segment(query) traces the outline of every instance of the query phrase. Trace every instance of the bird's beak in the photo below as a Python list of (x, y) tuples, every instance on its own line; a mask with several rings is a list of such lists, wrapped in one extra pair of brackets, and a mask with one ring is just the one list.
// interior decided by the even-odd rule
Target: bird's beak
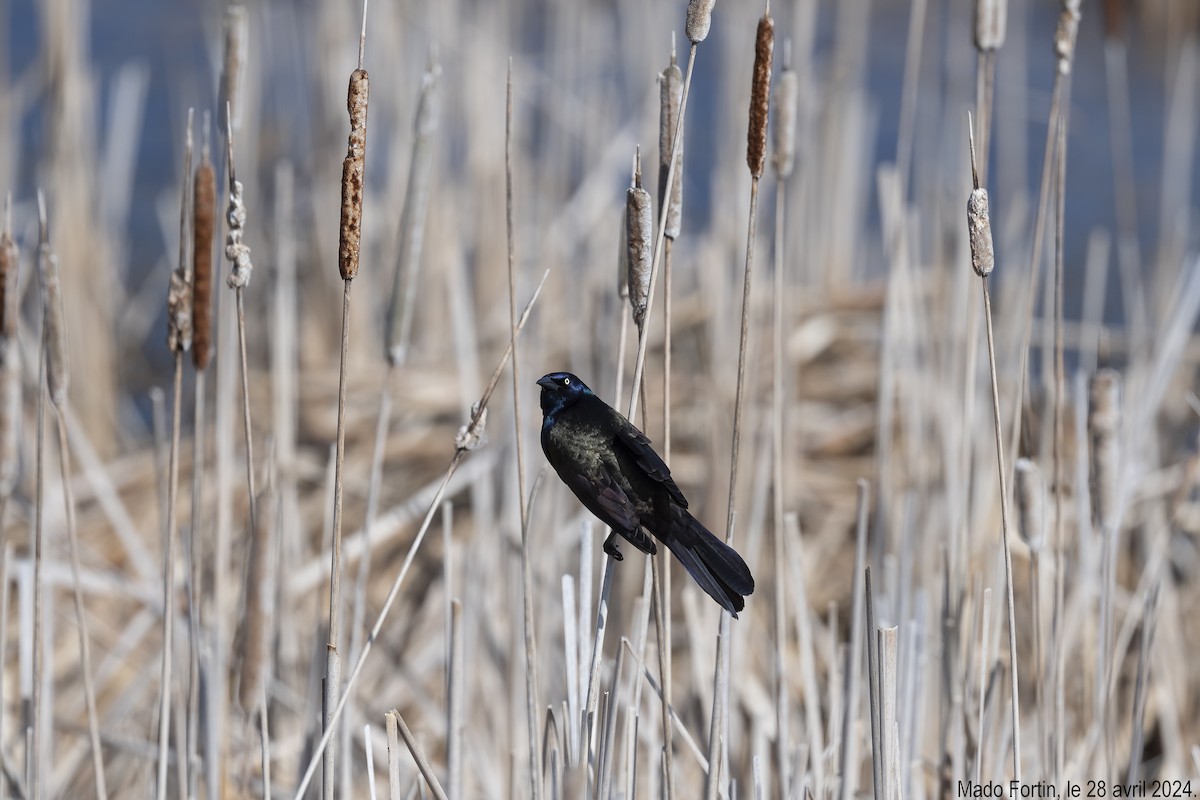
[(537, 381), (538, 385), (548, 389), (553, 387), (553, 383), (552, 379), (548, 376), (544, 376)]

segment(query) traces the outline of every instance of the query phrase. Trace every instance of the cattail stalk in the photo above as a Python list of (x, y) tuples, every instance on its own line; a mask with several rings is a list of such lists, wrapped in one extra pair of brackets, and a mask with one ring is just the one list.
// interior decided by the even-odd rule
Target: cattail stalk
[(276, 550), (274, 543), (276, 507), (268, 480), (257, 505), (259, 513), (252, 531), (245, 579), (243, 616), (237, 638), (240, 643), (238, 693), (238, 701), (243, 712), (248, 715), (261, 710), (261, 698), (269, 677), (270, 643), (273, 635), (275, 611)]
[(784, 514), (785, 466), (784, 303), (785, 282), (784, 275), (788, 186), (795, 163), (795, 136), (798, 90), (798, 78), (791, 65), (789, 40), (784, 47), (784, 66), (776, 91), (773, 156), (772, 161), (776, 174), (776, 205), (774, 239), (774, 283), (772, 296), (773, 350), (772, 431), (773, 489), (772, 493), (773, 551), (778, 571), (774, 599), (775, 670), (777, 790), (782, 797), (790, 796), (790, 757), (786, 646), (786, 586), (781, 567), (786, 563)]
[[(672, 258), (674, 243), (681, 233), (682, 209), (682, 136), (677, 147), (673, 146), (681, 118), (680, 112), (683, 88), (683, 74), (677, 63), (673, 34), (670, 64), (660, 75), (659, 177), (659, 207), (665, 209), (662, 265), (663, 275), (663, 458), (669, 464), (671, 459), (672, 296)], [(659, 671), (662, 678), (662, 707), (664, 793), (667, 800), (675, 800), (675, 785), (673, 763), (673, 734), (669, 712), (672, 695), (671, 615), (670, 611), (672, 556), (665, 548), (658, 556), (659, 561), (652, 577), (658, 611), (655, 616), (659, 655)]]
[[(752, 178), (747, 233), (738, 364), (735, 395), (726, 534), (726, 542), (732, 544), (736, 509), (736, 489), (739, 463), (741, 430), (743, 416), (751, 305), (759, 182), (765, 168), (767, 126), (774, 40), (774, 25), (768, 6), (757, 26), (747, 140), (747, 164)], [(706, 800), (716, 800), (722, 776), (717, 742), (728, 741), (728, 681), (717, 681), (719, 690), (714, 698), (710, 723), (710, 770), (706, 784)], [(728, 613), (722, 612), (718, 647), (716, 673), (721, 674), (729, 659)]]
[(1040, 554), (1045, 542), (1045, 488), (1041, 471), (1032, 460), (1021, 458), (1015, 465), (1017, 521), (1018, 533), (1030, 552), (1030, 581), (1032, 589), (1034, 666), (1035, 670), (1035, 705), (1039, 753), (1043, 764), (1049, 764), (1049, 730), (1045, 702), (1045, 688), (1046, 666), (1044, 662), (1043, 646)]
[(1002, 532), (1008, 612), (1008, 630), (1010, 665), (1010, 683), (1013, 778), (1019, 782), (1021, 772), (1018, 673), (1015, 608), (1010, 540), (1009, 501), (997, 373), (990, 291), (988, 278), (994, 267), (994, 258), (987, 191), (981, 185), (977, 167), (973, 131), (970, 140), (973, 187), (967, 206), (968, 227), (971, 250), (972, 266), (982, 283), (994, 418), (994, 427), (1001, 511)]
[[(74, 495), (71, 485), (71, 460), (66, 438), (66, 399), (70, 384), (70, 375), (67, 371), (67, 334), (58, 257), (50, 246), (46, 206), (42, 194), (37, 192), (38, 214), (41, 218), (40, 240), (38, 244), (38, 263), (42, 284), (42, 346), (46, 352), (46, 378), (50, 400), (58, 417), (59, 465), (62, 471), (62, 498), (66, 510), (67, 544), (71, 560), (72, 595), (79, 639), (79, 659), (83, 674), (84, 700), (88, 714), (88, 731), (90, 739), (96, 794), (99, 798), (107, 798), (108, 790), (104, 775), (104, 762), (100, 739), (100, 719), (96, 711), (96, 687), (92, 681), (91, 654), (88, 637), (88, 624), (84, 614), (82, 569), (79, 562), (79, 542), (74, 514)], [(40, 566), (44, 545), (40, 510), (38, 520), (35, 573)], [(42, 399), (38, 403), (38, 453), (42, 448)], [(42, 499), (41, 457), (38, 466), (38, 507)], [(35, 610), (41, 603), (41, 588), (36, 588)], [(35, 620), (35, 637), (40, 637), (41, 625)], [(40, 704), (35, 687), (35, 719)], [(41, 748), (41, 740), (35, 733), (34, 740)], [(35, 649), (35, 660), (41, 654)], [(34, 763), (40, 762), (40, 757), (35, 756)]]
[(1006, 35), (1007, 5), (1008, 0), (975, 0), (974, 44), (978, 52), (976, 114), (979, 130), (980, 174), (985, 182), (989, 163), (991, 122), (994, 92), (996, 56), (998, 50), (1003, 44)]
[(431, 183), (432, 151), (440, 120), (441, 88), (441, 69), (433, 54), (421, 82), (414, 125), (414, 134), (403, 210), (401, 219), (397, 260), (387, 321), (385, 348), (390, 366), (404, 362), (409, 348), (413, 317), (415, 309)]
[[(0, 652), (7, 652), (7, 617), (9, 590), (9, 546), (6, 528), (8, 502), (17, 484), (19, 476), (19, 439), (22, 422), (20, 355), (16, 334), (19, 310), (18, 302), (19, 251), (11, 235), (11, 195), (5, 194), (3, 227), (0, 231), (0, 594), (0, 626), (4, 629), (0, 634)], [(4, 741), (4, 683), (0, 680), (0, 741)]]
[[(348, 357), (351, 284), (358, 271), (364, 186), (369, 76), (363, 65), (366, 27), (366, 4), (364, 0), (359, 43), (359, 62), (349, 79), (347, 105), (351, 128), (342, 172), (339, 238), (339, 272), (344, 282), (341, 326), (333, 520), (333, 535), (330, 582), (329, 627), (325, 680), (325, 734), (332, 734), (335, 727), (331, 711), (338, 705), (341, 683), (340, 629), (341, 625), (341, 560), (344, 482), (346, 373)], [(336, 772), (336, 747), (326, 745), (324, 753), (323, 785), (325, 798), (333, 797)]]
[[(195, 369), (193, 411), (192, 492), (190, 517), (188, 554), (190, 562), (188, 592), (190, 657), (188, 691), (187, 759), (190, 767), (199, 763), (200, 640), (201, 616), (204, 600), (202, 594), (203, 537), (202, 532), (203, 484), (206, 442), (205, 385), (212, 344), (212, 316), (213, 242), (216, 202), (214, 170), (210, 160), (209, 133), (209, 115), (206, 111), (203, 118), (203, 140), (200, 163), (193, 174), (192, 191), (191, 261), (192, 285), (192, 362)], [(189, 792), (195, 797), (199, 770), (190, 770)]]
[[(525, 680), (531, 797), (538, 800), (542, 793), (540, 761), (538, 753), (538, 676), (536, 654), (532, 564), (529, 535), (529, 509), (526, 490), (519, 382), (518, 319), (516, 304), (516, 269), (515, 246), (513, 95), (512, 62), (509, 58), (506, 82), (505, 153), (507, 262), (510, 320), (510, 344), (513, 355), (512, 364), (514, 422), (521, 531), (521, 556), (523, 603), (523, 629), (525, 649)], [(436, 779), (429, 777), (430, 785), (436, 785)]]

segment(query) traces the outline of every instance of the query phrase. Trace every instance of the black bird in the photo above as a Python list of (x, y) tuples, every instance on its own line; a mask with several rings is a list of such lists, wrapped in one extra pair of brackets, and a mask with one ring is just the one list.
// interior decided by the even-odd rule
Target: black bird
[(626, 418), (595, 395), (578, 377), (565, 371), (544, 375), (537, 383), (542, 387), (540, 401), (543, 417), (541, 444), (549, 463), (587, 509), (613, 530), (604, 543), (604, 551), (618, 561), (623, 558), (615, 543), (618, 534), (648, 556), (658, 551), (649, 533), (666, 545), (705, 592), (735, 617), (744, 607), (744, 596), (753, 593), (754, 579), (741, 556), (709, 531), (687, 511), (688, 504), (659, 455), (653, 450), (649, 439)]

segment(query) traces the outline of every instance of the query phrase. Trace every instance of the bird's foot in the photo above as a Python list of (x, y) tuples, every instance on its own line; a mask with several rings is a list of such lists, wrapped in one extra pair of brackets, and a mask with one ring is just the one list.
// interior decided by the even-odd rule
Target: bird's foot
[(606, 539), (603, 545), (603, 551), (616, 561), (623, 561), (623, 556), (617, 547), (616, 540), (618, 535), (614, 530)]

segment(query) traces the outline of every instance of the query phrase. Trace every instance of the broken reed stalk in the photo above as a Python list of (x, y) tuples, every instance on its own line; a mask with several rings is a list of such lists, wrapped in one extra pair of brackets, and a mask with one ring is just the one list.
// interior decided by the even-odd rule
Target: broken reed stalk
[[(192, 345), (193, 329), (192, 287), (193, 279), (189, 258), (194, 245), (189, 236), (193, 142), (192, 132), (193, 112), (189, 108), (187, 121), (181, 196), (178, 263), (170, 278), (167, 300), (167, 345), (174, 361), (170, 454), (167, 479), (167, 504), (164, 529), (162, 658), (160, 684), (157, 779), (156, 796), (161, 800), (166, 797), (170, 738), (175, 604), (176, 508), (178, 493), (178, 470), (181, 416), (182, 372), (185, 353)], [(184, 777), (183, 785), (188, 786), (186, 752), (177, 755), (177, 763)]]
[[(358, 66), (351, 74), (347, 92), (347, 109), (350, 121), (350, 131), (342, 170), (338, 265), (343, 284), (342, 323), (341, 327), (333, 515), (333, 536), (331, 560), (328, 639), (324, 693), (324, 732), (328, 738), (336, 726), (331, 711), (338, 705), (341, 681), (340, 638), (341, 616), (341, 560), (344, 486), (346, 374), (348, 355), (351, 285), (358, 272), (361, 242), (369, 86), (369, 76), (363, 65), (367, 4), (364, 0)], [(324, 755), (323, 784), (325, 798), (333, 798), (336, 773), (336, 747), (326, 745)]]
[[(187, 760), (190, 768), (199, 764), (200, 639), (202, 607), (204, 603), (202, 581), (204, 557), (202, 528), (203, 484), (206, 443), (205, 385), (206, 369), (211, 356), (212, 324), (213, 241), (216, 205), (215, 174), (210, 160), (209, 135), (209, 114), (205, 112), (203, 120), (203, 140), (200, 163), (193, 174), (192, 191), (191, 264), (192, 362), (195, 369), (194, 390), (191, 506), (189, 532), (189, 553), (188, 604), (190, 655), (188, 690)], [(195, 796), (199, 770), (191, 769), (189, 791)]]
[[(107, 798), (107, 791), (91, 661), (88, 629), (82, 591), (82, 577), (68, 447), (66, 437), (65, 405), (69, 388), (69, 366), (66, 321), (58, 259), (49, 242), (49, 232), (43, 197), (39, 191), (40, 234), (39, 249), (39, 269), (42, 292), (43, 322), (43, 343), (45, 355), (45, 377), (50, 399), (57, 416), (59, 455), (72, 575), (72, 591), (79, 643), (88, 728), (92, 752), (95, 790), (98, 797)], [(40, 518), (35, 551), (35, 570), (39, 569), (44, 546), (44, 536)], [(38, 505), (41, 516), (42, 477), (39, 465)], [(39, 419), (39, 453), (42, 447), (43, 419)], [(40, 684), (40, 673), (35, 671), (35, 687)], [(34, 756), (34, 763), (40, 762), (40, 752)], [(39, 399), (39, 418), (44, 413)], [(31, 792), (36, 791), (34, 782), (30, 782)], [(34, 738), (40, 750), (41, 741)]]
[(786, 653), (786, 592), (782, 569), (785, 562), (784, 539), (785, 535), (784, 516), (785, 469), (784, 447), (785, 405), (784, 390), (784, 273), (786, 238), (787, 188), (795, 163), (795, 137), (798, 79), (791, 67), (790, 41), (785, 41), (783, 70), (778, 84), (775, 108), (773, 165), (776, 175), (776, 205), (773, 260), (774, 274), (772, 303), (773, 363), (772, 416), (772, 475), (773, 551), (777, 569), (774, 602), (775, 672), (777, 789), (781, 797), (790, 797), (790, 758), (788, 697)]
[[(512, 353), (511, 341), (498, 362), (479, 400), (473, 405), (469, 421), (460, 428), (455, 438), (455, 451), (437, 488), (405, 557), (350, 674), (336, 706), (327, 716), (330, 725), (335, 724), (343, 712), (351, 690), (356, 683), (367, 658), (370, 654), (431, 523), (444, 496), (449, 483), (468, 452), (481, 446), (487, 419), (487, 407)], [(332, 729), (327, 726), (315, 747), (294, 796), (298, 800), (302, 800), (317, 767), (322, 762), (322, 754), (331, 739)], [(523, 311), (517, 327), (518, 334), (522, 331), (551, 271), (546, 270)]]
[(394, 719), (400, 735), (413, 758), (421, 774), (429, 785), (431, 792), (436, 800), (447, 800), (447, 796), (438, 779), (436, 773), (426, 757), (420, 745), (397, 710), (393, 709), (389, 714), (389, 720)]
[(1010, 689), (1011, 711), (1013, 779), (1020, 782), (1020, 733), (1018, 675), (1015, 608), (1010, 537), (1009, 506), (1004, 440), (1002, 434), (1002, 417), (1000, 407), (990, 290), (988, 278), (994, 267), (994, 255), (987, 190), (981, 186), (981, 180), (977, 168), (973, 131), (970, 136), (970, 144), (973, 188), (967, 204), (967, 218), (973, 270), (981, 279), (984, 304), (984, 315), (991, 382), (995, 440), (1001, 508), (1002, 539), (1007, 597)]
[[(31, 710), (25, 731), (26, 781), (30, 797), (38, 798), (43, 795), (42, 779), (43, 731), (45, 720), (43, 705), (44, 640), (43, 575), (44, 529), (44, 476), (45, 469), (44, 448), (45, 406), (49, 351), (47, 344), (47, 323), (46, 304), (43, 299), (42, 323), (40, 327), (36, 406), (35, 480), (34, 521), (31, 532), (31, 548), (34, 564), (32, 684), (30, 703)], [(38, 272), (44, 296), (46, 290), (46, 275), (53, 256), (49, 245), (44, 197), (39, 189), (38, 198), (40, 231), (39, 235)]]
[(861, 478), (857, 482), (856, 535), (855, 558), (852, 579), (852, 611), (849, 656), (845, 666), (843, 714), (841, 734), (839, 800), (854, 797), (857, 784), (857, 738), (853, 727), (858, 717), (858, 705), (860, 692), (865, 599), (863, 588), (870, 507), (870, 483)]
[[(1080, 0), (1063, 0), (1063, 6), (1055, 36), (1056, 64), (1056, 91), (1061, 84), (1059, 100), (1054, 128), (1055, 140), (1055, 187), (1054, 332), (1054, 378), (1051, 396), (1053, 411), (1052, 461), (1054, 472), (1055, 532), (1054, 544), (1056, 565), (1052, 639), (1062, 634), (1065, 610), (1065, 534), (1062, 509), (1062, 488), (1065, 484), (1065, 458), (1063, 452), (1064, 423), (1062, 406), (1065, 394), (1065, 365), (1063, 339), (1064, 293), (1064, 252), (1066, 157), (1066, 139), (1070, 110), (1070, 77), (1080, 16)], [(1054, 672), (1055, 710), (1052, 731), (1065, 731), (1065, 689), (1066, 647), (1058, 647)], [(1056, 783), (1062, 779), (1065, 759), (1065, 735), (1056, 737), (1053, 777)]]
[[(751, 188), (747, 230), (742, 306), (730, 465), (726, 542), (732, 545), (736, 510), (736, 493), (744, 403), (754, 260), (758, 191), (765, 165), (774, 39), (774, 25), (767, 2), (767, 7), (757, 26), (747, 134), (747, 164), (751, 177)], [(706, 786), (706, 798), (715, 800), (719, 790), (722, 766), (717, 759), (716, 742), (729, 740), (728, 719), (728, 681), (717, 681), (721, 692), (714, 696), (710, 729), (710, 770)], [(728, 613), (722, 612), (718, 647), (716, 671), (719, 677), (729, 658)]]
[[(514, 425), (521, 534), (521, 555), (523, 614), (523, 630), (526, 666), (525, 674), (526, 706), (531, 797), (538, 800), (542, 793), (538, 730), (538, 682), (533, 593), (532, 560), (530, 556), (529, 527), (529, 506), (526, 493), (519, 379), (518, 320), (516, 305), (516, 284), (514, 174), (513, 91), (512, 60), (510, 56), (508, 63), (506, 83), (505, 142), (505, 187), (507, 266), (510, 319), (510, 346), (512, 353), (512, 386), (514, 410)], [(429, 777), (430, 785), (436, 785), (436, 779)]]

